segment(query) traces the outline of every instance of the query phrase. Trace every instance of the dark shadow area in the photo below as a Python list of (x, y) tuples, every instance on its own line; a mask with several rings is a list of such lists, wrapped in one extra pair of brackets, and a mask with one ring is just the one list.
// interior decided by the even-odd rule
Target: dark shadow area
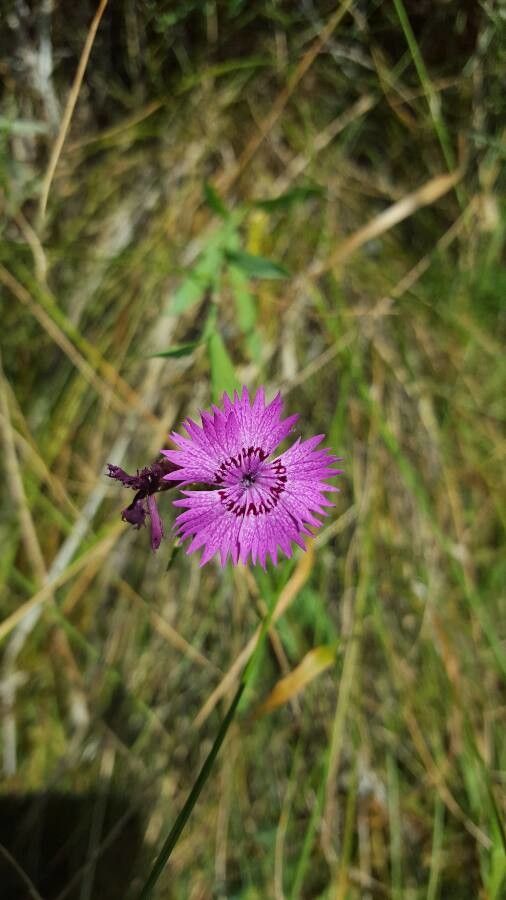
[(39, 895), (45, 900), (126, 900), (134, 879), (142, 845), (143, 823), (139, 811), (132, 808), (127, 797), (101, 794), (97, 792), (82, 795), (53, 792), (36, 794), (8, 794), (0, 797), (0, 900), (32, 900)]

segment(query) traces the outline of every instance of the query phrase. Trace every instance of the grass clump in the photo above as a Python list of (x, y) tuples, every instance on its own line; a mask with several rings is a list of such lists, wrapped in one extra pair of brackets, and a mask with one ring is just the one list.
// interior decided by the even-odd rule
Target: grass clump
[[(134, 897), (214, 738), (220, 708), (230, 697), (224, 678), (280, 590), (291, 600), (275, 627), (214, 772), (159, 884), (159, 898), (476, 898), (500, 899), (506, 883), (504, 824), (504, 689), (503, 436), (504, 232), (501, 61), (504, 57), (504, 24), (491, 5), (432, 4), (429, 15), (410, 3), (348, 5), (335, 29), (322, 38), (338, 6), (327, 2), (293, 5), (266, 0), (256, 8), (244, 3), (105, 5), (41, 217), (41, 187), (96, 6), (33, 14), (9, 9), (2, 53), (4, 116), (0, 121), (0, 170), (5, 228), (0, 254), (3, 329), (0, 405), (4, 499), (0, 521), (2, 598), (2, 744), (5, 779), (0, 800), (20, 824), (18, 844), (2, 833), (0, 871), (13, 897), (80, 898)], [(146, 534), (127, 530), (118, 519), (122, 499), (103, 475), (107, 460), (134, 470), (155, 457), (169, 430), (236, 382), (282, 390), (311, 432), (325, 432), (344, 460), (343, 493), (309, 553), (264, 574), (199, 565), (166, 542), (154, 558)], [(330, 646), (336, 660), (274, 711), (261, 710), (272, 689), (317, 648)], [(133, 860), (122, 884), (113, 880), (119, 849)], [(66, 842), (55, 821), (80, 822)], [(162, 495), (163, 515), (170, 526), (171, 502)]]

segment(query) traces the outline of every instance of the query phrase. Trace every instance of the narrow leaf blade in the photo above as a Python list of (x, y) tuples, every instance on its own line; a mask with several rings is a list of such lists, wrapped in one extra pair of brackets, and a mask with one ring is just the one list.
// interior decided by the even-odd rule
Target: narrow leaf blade
[(225, 219), (230, 215), (220, 196), (213, 186), (209, 182), (205, 182), (203, 188), (204, 198), (207, 205), (216, 213), (221, 217)]
[(242, 251), (228, 251), (226, 255), (228, 262), (235, 266), (250, 278), (267, 279), (283, 279), (289, 276), (288, 271), (278, 264), (264, 257), (255, 255)]
[(186, 356), (192, 353), (195, 348), (199, 345), (199, 341), (178, 344), (166, 350), (151, 354), (150, 353), (150, 358), (178, 358)]
[(225, 391), (230, 394), (239, 386), (232, 361), (229, 355), (219, 331), (213, 331), (208, 338), (208, 350), (211, 373), (211, 380), (213, 401), (217, 402)]
[(300, 186), (282, 194), (274, 198), (260, 199), (253, 201), (252, 205), (268, 212), (273, 212), (288, 209), (297, 204), (320, 195), (323, 193), (322, 189), (316, 186)]

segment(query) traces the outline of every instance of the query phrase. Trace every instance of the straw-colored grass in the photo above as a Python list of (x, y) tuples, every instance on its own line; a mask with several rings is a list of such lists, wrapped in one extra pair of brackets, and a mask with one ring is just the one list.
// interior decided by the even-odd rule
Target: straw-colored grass
[[(0, 722), (4, 772), (0, 818), (17, 825), (0, 828), (0, 879), (15, 898), (134, 898), (208, 751), (266, 610), (277, 602), (267, 646), (213, 774), (158, 886), (159, 900), (346, 898), (499, 900), (505, 889), (505, 566), (500, 554), (504, 522), (504, 369), (501, 356), (506, 280), (502, 266), (504, 231), (501, 61), (505, 58), (504, 27), (491, 5), (433, 4), (423, 17), (411, 3), (264, 3), (99, 4), (67, 10), (59, 3), (29, 25), (20, 5), (9, 19), (0, 143), (5, 228), (0, 260), (1, 311), (0, 436), (2, 443)], [(308, 552), (263, 571), (206, 565), (173, 549), (171, 494), (160, 495), (168, 535), (157, 555), (150, 553), (148, 532), (131, 530), (118, 519), (129, 498), (104, 476), (107, 461), (134, 470), (154, 460), (168, 433), (233, 382), (282, 390), (304, 436), (324, 431), (343, 460), (342, 494)], [(272, 262), (260, 280), (220, 256), (223, 244)]]

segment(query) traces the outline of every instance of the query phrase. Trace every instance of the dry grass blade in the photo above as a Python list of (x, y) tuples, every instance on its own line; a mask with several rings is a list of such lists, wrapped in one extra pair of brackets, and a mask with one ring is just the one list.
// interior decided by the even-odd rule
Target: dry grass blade
[(10, 415), (1, 355), (0, 356), (0, 431), (4, 448), (4, 464), (6, 472), (6, 478), (19, 519), (24, 547), (34, 575), (38, 581), (42, 581), (46, 573), (46, 569), (37, 534), (24, 489), (16, 453), (14, 435)]
[[(194, 723), (197, 728), (201, 727), (220, 699), (224, 697), (236, 682), (255, 649), (261, 630), (260, 626), (237, 657), (235, 661), (224, 677), (213, 691), (202, 707), (195, 719)], [(305, 555), (301, 557), (293, 574), (280, 594), (272, 616), (272, 626), (284, 614), (308, 579), (314, 564), (314, 551), (311, 546)]]
[(22, 211), (18, 210), (14, 215), (14, 219), (27, 243), (32, 253), (34, 263), (34, 267), (37, 279), (40, 283), (45, 284), (47, 275), (48, 265), (46, 255), (38, 235), (24, 215)]
[[(5, 769), (16, 772), (0, 794), (1, 842), (44, 897), (49, 876), (55, 898), (135, 895), (165, 822), (183, 807), (224, 703), (247, 681), (243, 717), (222, 749), (223, 777), (207, 784), (160, 883), (160, 896), (379, 897), (502, 897), (506, 877), (500, 816), (504, 803), (502, 588), (503, 379), (500, 350), (506, 285), (500, 175), (503, 154), (497, 114), (504, 99), (498, 19), (490, 3), (452, 18), (439, 3), (424, 17), (405, 5), (321, 0), (296, 5), (263, 0), (259, 13), (243, 0), (232, 3), (45, 3), (11, 3), (0, 62), (4, 111), (0, 119), (0, 203), (7, 223), (0, 258), (3, 385), (0, 410), (5, 496), (0, 520), (1, 651), (1, 722)], [(332, 513), (316, 527), (310, 551), (265, 572), (212, 560), (202, 567), (172, 536), (180, 485), (155, 497), (166, 532), (158, 553), (150, 552), (149, 527), (135, 531), (119, 517), (135, 495), (104, 475), (107, 462), (132, 472), (151, 462), (187, 417), (195, 419), (224, 382), (236, 381), (273, 397), (278, 389), (299, 422), (280, 448), (322, 432), (344, 468)], [(74, 836), (39, 815), (39, 802), (61, 787), (91, 799), (89, 835), (84, 816), (74, 816), (79, 852), (59, 878)], [(34, 834), (2, 806), (14, 792), (27, 793)], [(0, 852), (0, 895), (30, 891)], [(72, 685), (81, 686), (91, 715), (83, 731), (69, 702)], [(278, 510), (298, 511), (287, 466), (287, 494)], [(49, 852), (36, 853), (38, 832), (55, 841)], [(299, 462), (309, 496), (314, 483), (301, 455)], [(26, 834), (30, 859), (18, 847), (18, 831)], [(117, 838), (124, 865), (116, 867)]]
[[(31, 565), (34, 583), (41, 586), (47, 581), (48, 574), (47, 569), (25, 492), (15, 447), (14, 436), (10, 415), (1, 357), (0, 357), (0, 427), (4, 441), (7, 478), (18, 513), (25, 550)], [(7, 724), (4, 746), (4, 768), (7, 774), (14, 774), (16, 767), (16, 733), (13, 710), (15, 705), (16, 686), (18, 681), (16, 674), (17, 661), (29, 635), (36, 623), (42, 606), (32, 608), (30, 620), (26, 617), (20, 622), (5, 651), (3, 662), (3, 698), (5, 706), (4, 720)], [(79, 671), (66, 635), (57, 629), (54, 636), (59, 655), (64, 662), (68, 682), (67, 686), (71, 710), (75, 723), (83, 724), (88, 721), (88, 717), (85, 698), (79, 686)], [(47, 600), (54, 599), (51, 593)]]
[(325, 792), (325, 801), (323, 843), (326, 854), (329, 859), (334, 860), (333, 838), (336, 797), (336, 785), (340, 761), (342, 757), (346, 722), (348, 716), (353, 691), (356, 685), (358, 664), (360, 659), (362, 619), (364, 614), (370, 574), (368, 555), (365, 553), (361, 561), (361, 569), (356, 592), (354, 614), (354, 626), (357, 632), (350, 635), (346, 646), (338, 692), (329, 751), (329, 758)]
[(58, 134), (54, 143), (42, 185), (39, 203), (39, 227), (43, 224), (47, 203), (52, 182), (78, 97), (85, 71), (97, 31), (102, 17), (107, 5), (108, 0), (100, 0), (97, 10), (90, 26), (83, 48), (72, 86), (67, 101)]
[(288, 165), (285, 172), (277, 179), (274, 194), (278, 194), (287, 189), (290, 184), (300, 177), (317, 155), (331, 143), (344, 129), (364, 116), (373, 109), (377, 101), (373, 95), (363, 95), (348, 109), (337, 117), (326, 129), (316, 135), (310, 148), (304, 153), (299, 154), (292, 159)]
[[(79, 511), (77, 507), (70, 498), (63, 484), (49, 469), (32, 442), (25, 437), (17, 430), (13, 430), (13, 436), (17, 451), (25, 460), (29, 462), (34, 473), (47, 485), (48, 489), (55, 500), (61, 507), (65, 507), (69, 514), (73, 517), (77, 517)], [(5, 421), (5, 417), (0, 412), (0, 422), (3, 427)]]
[[(139, 410), (145, 419), (156, 425), (159, 420), (146, 409), (145, 401), (125, 382), (110, 363), (106, 360), (82, 338), (80, 343), (86, 350), (88, 359), (85, 358), (59, 326), (40, 304), (33, 298), (29, 292), (4, 266), (0, 264), (0, 280), (23, 305), (27, 307), (47, 333), (103, 399), (119, 412), (129, 411), (132, 405)], [(103, 373), (105, 382), (96, 373), (95, 368)], [(121, 391), (123, 398), (117, 397), (116, 390)]]
[(72, 563), (54, 578), (51, 582), (46, 584), (29, 599), (3, 620), (0, 624), (0, 644), (24, 618), (51, 598), (55, 590), (65, 584), (98, 556), (102, 558), (111, 550), (119, 535), (124, 529), (123, 523), (119, 522), (111, 527), (109, 533), (94, 546), (73, 563)]
[(405, 292), (409, 291), (430, 267), (433, 257), (434, 252), (448, 249), (456, 238), (462, 233), (463, 229), (467, 226), (472, 215), (476, 208), (476, 198), (472, 198), (468, 205), (456, 220), (438, 241), (433, 251), (423, 257), (393, 286), (389, 292), (389, 298), (386, 297), (379, 301), (379, 305), (390, 298), (397, 299), (401, 297)]
[(220, 673), (220, 671), (209, 659), (196, 649), (168, 622), (155, 610), (150, 608), (148, 603), (125, 581), (122, 578), (119, 582), (121, 589), (127, 597), (148, 611), (149, 618), (153, 627), (163, 639), (185, 656), (186, 656), (201, 667)]
[(313, 264), (308, 273), (313, 277), (318, 277), (328, 271), (341, 264), (366, 243), (380, 236), (407, 218), (413, 215), (419, 209), (434, 203), (448, 192), (461, 180), (464, 170), (460, 168), (447, 175), (439, 175), (431, 179), (418, 189), (408, 194), (400, 200), (393, 204), (341, 243), (325, 261)]
[(343, 0), (330, 18), (301, 60), (289, 80), (272, 105), (269, 113), (263, 121), (257, 134), (252, 137), (235, 165), (229, 168), (217, 181), (217, 186), (220, 191), (227, 192), (233, 185), (247, 166), (281, 115), (298, 85), (312, 65), (343, 17), (352, 5), (353, 0)]
[(148, 118), (160, 109), (163, 105), (163, 100), (155, 100), (148, 104), (143, 108), (134, 114), (128, 117), (117, 125), (84, 138), (66, 146), (66, 154), (78, 152), (85, 148), (98, 142), (105, 142), (120, 136)]
[(429, 779), (436, 789), (442, 801), (453, 816), (463, 824), (465, 828), (475, 839), (480, 846), (488, 850), (492, 848), (492, 839), (468, 817), (448, 787), (444, 776), (431, 754), (414, 713), (406, 704), (404, 712), (406, 722), (414, 743), (426, 770)]

